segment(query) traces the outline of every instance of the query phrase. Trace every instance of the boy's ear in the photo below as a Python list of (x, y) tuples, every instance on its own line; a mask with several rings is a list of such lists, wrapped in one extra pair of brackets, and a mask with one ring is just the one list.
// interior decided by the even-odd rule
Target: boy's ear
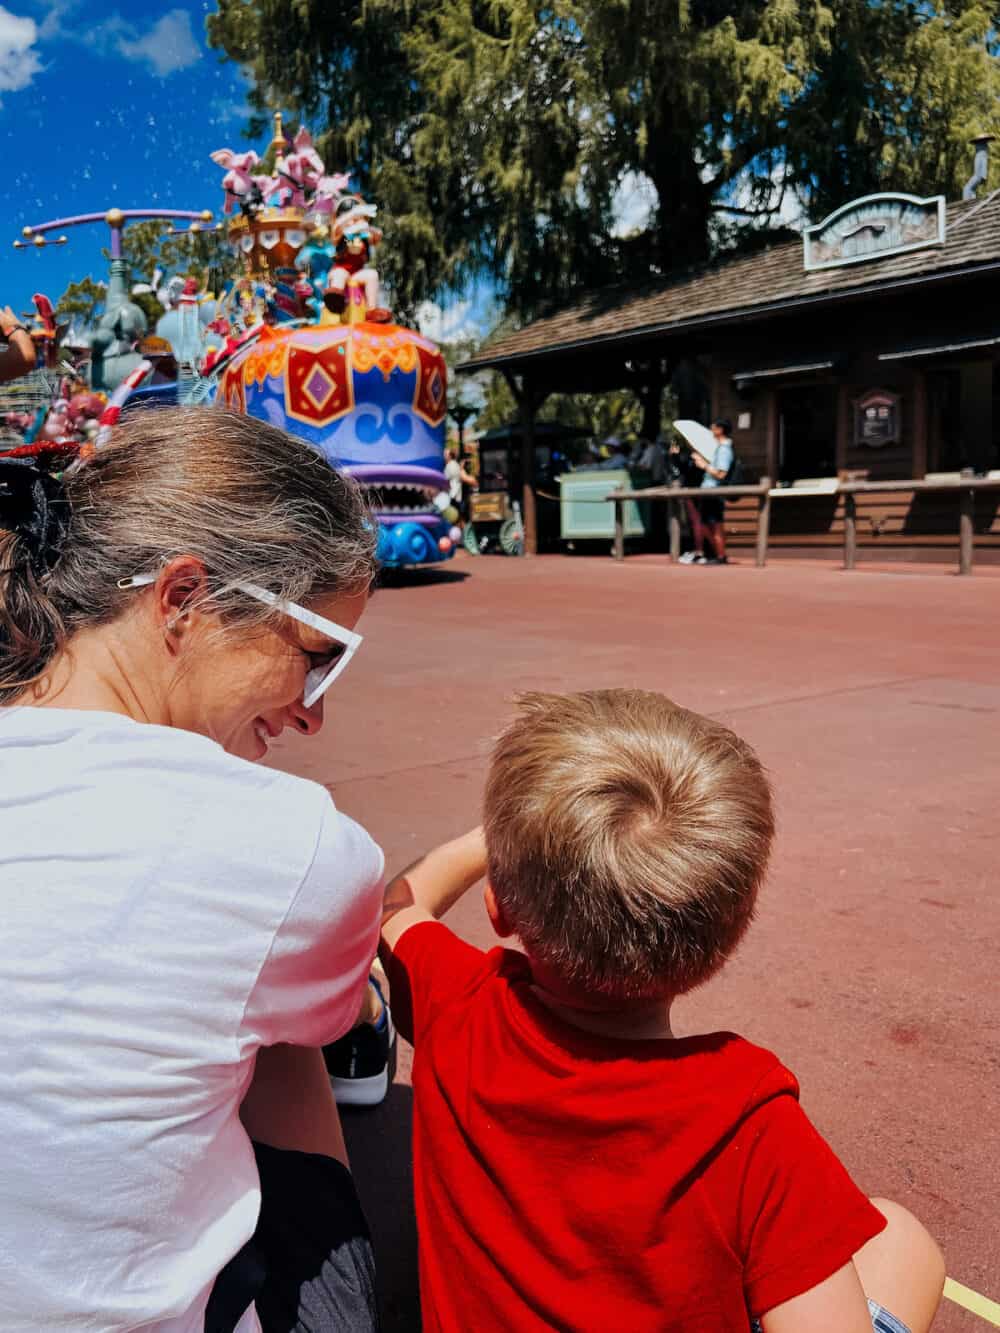
[(513, 927), (509, 924), (502, 907), (497, 901), (492, 885), (487, 881), (484, 891), (484, 900), (489, 919), (496, 934), (501, 938), (507, 938), (515, 934)]

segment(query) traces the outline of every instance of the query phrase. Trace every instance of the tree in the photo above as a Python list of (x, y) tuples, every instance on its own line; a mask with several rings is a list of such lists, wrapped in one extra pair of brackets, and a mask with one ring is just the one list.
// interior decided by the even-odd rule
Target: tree
[(102, 312), (106, 294), (106, 285), (87, 276), (80, 280), (70, 283), (56, 304), (55, 313), (58, 321), (77, 319), (85, 325), (94, 325)]
[(850, 199), (879, 189), (958, 197), (971, 169), (970, 138), (1000, 129), (997, 98), (1000, 93), (1000, 41), (991, 7), (976, 2), (872, 4), (869, 0), (837, 0), (830, 42), (819, 55), (815, 76), (792, 109), (787, 157), (789, 183), (802, 196), (814, 221)]
[(413, 161), (411, 139), (424, 103), (404, 50), (399, 3), (386, 11), (361, 0), (218, 0), (218, 10), (206, 20), (209, 42), (239, 64), (253, 80), (248, 99), (255, 112), (247, 127), (248, 137), (257, 138), (269, 127), (265, 112), (280, 108), (311, 122), (328, 171), (352, 171), (352, 185), (378, 206), (393, 239), (378, 263), (399, 312), (410, 314), (425, 296), (463, 280), (462, 261), (444, 247), (435, 216), (448, 200), (457, 198), (460, 183), (447, 176), (422, 171)]
[[(253, 104), (260, 110), (279, 103), (324, 126), (322, 143), (336, 169), (356, 165), (359, 183), (387, 212), (392, 235), (385, 262), (399, 307), (483, 275), (495, 283), (510, 312), (523, 320), (604, 282), (641, 284), (675, 269), (704, 262), (729, 246), (760, 243), (791, 191), (814, 219), (850, 197), (884, 188), (956, 193), (970, 160), (966, 137), (999, 127), (996, 23), (980, 0), (645, 0), (221, 0), (208, 22), (210, 41), (251, 72)], [(650, 216), (622, 220), (620, 188), (632, 181), (649, 187)]]

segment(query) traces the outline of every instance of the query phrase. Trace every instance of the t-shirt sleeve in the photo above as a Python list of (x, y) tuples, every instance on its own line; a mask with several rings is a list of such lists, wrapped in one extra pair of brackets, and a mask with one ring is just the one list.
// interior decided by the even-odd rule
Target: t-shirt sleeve
[(733, 445), (730, 443), (720, 443), (715, 452), (712, 466), (718, 471), (722, 471), (728, 473), (732, 466), (734, 455)]
[(392, 951), (383, 945), (380, 955), (389, 980), (394, 1024), (408, 1042), (416, 1046), (437, 1015), (450, 1005), (463, 999), (488, 975), (490, 955), (461, 940), (444, 924), (433, 920), (412, 925), (400, 938)]
[(356, 1020), (369, 969), (376, 952), (381, 909), (384, 862), (381, 850), (358, 824), (339, 812), (329, 798), (324, 803), (313, 858), (274, 936), (244, 1010), (243, 1034), (263, 1045), (282, 1043), (307, 1046), (321, 1046), (343, 1035)]
[(856, 1251), (886, 1225), (885, 1219), (851, 1179), (843, 1164), (812, 1124), (792, 1093), (783, 1093), (766, 1102), (744, 1121), (727, 1151), (743, 1156), (738, 1215), (739, 1242), (744, 1260), (744, 1284), (748, 1308), (755, 1317), (807, 1291), (835, 1273), (848, 1262)]

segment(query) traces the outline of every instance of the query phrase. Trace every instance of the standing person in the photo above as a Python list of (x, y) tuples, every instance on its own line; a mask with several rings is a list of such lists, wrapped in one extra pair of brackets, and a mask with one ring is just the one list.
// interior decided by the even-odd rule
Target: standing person
[(376, 939), (383, 857), (365, 830), (337, 810), (324, 787), (257, 765), (283, 730), (311, 737), (323, 726), (323, 696), (362, 642), (356, 631), (375, 573), (375, 528), (355, 486), (297, 438), (245, 416), (204, 408), (151, 410), (117, 427), (111, 445), (59, 481), (23, 460), (0, 460), (0, 874), (5, 936), (0, 968), (4, 1013), (0, 1162), (0, 1323), (5, 1333), (42, 1329), (211, 1333), (289, 1330), (306, 1305), (312, 1330), (373, 1329), (376, 1322), (372, 1256), (320, 1047), (349, 1030), (359, 1013)]
[(662, 437), (658, 437), (655, 441), (646, 442), (638, 458), (638, 466), (649, 478), (649, 485), (658, 486), (665, 484), (667, 477), (667, 452)]
[(459, 460), (455, 451), (449, 448), (445, 453), (445, 466), (444, 471), (448, 482), (449, 494), (452, 503), (458, 511), (462, 522), (466, 521), (468, 512), (464, 488), (474, 489), (477, 484), (476, 479)]
[[(671, 1028), (672, 1003), (723, 968), (751, 923), (775, 827), (768, 780), (751, 746), (722, 725), (650, 692), (620, 689), (565, 696), (530, 694), (494, 749), (484, 799), (484, 827), (431, 852), (391, 882), (385, 896), (383, 947), (401, 1030), (414, 1044), (414, 1164), (423, 1326), (430, 1333), (535, 1333), (625, 1330), (636, 1333), (751, 1333), (827, 1333), (927, 1333), (941, 1297), (945, 1271), (939, 1250), (919, 1222), (897, 1204), (867, 1198), (801, 1109), (795, 1077), (776, 1056), (728, 1031), (676, 1037)], [(474, 949), (438, 919), (485, 875), (485, 907), (498, 938), (517, 937), (523, 949)]]
[[(724, 521), (724, 499), (707, 494), (696, 501), (688, 499), (687, 503), (694, 544), (692, 550), (680, 558), (682, 563), (727, 564)], [(692, 464), (703, 473), (700, 485), (701, 489), (708, 491), (723, 485), (733, 465), (734, 453), (731, 422), (720, 417), (711, 424), (711, 432), (716, 444), (710, 459), (693, 450), (691, 454)], [(712, 556), (706, 557), (702, 554), (706, 539), (713, 552)]]

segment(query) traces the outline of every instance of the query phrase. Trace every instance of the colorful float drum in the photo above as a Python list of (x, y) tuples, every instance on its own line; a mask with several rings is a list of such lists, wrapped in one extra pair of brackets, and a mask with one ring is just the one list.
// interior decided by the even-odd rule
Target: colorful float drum
[(380, 557), (387, 566), (421, 564), (450, 557), (458, 536), (450, 510), (436, 507), (447, 488), (443, 465), (447, 372), (440, 348), (419, 333), (393, 324), (362, 322), (333, 325), (264, 329), (259, 338), (236, 355), (221, 375), (216, 401), (268, 421), (312, 443), (332, 466), (348, 471), (367, 489), (381, 526)]

